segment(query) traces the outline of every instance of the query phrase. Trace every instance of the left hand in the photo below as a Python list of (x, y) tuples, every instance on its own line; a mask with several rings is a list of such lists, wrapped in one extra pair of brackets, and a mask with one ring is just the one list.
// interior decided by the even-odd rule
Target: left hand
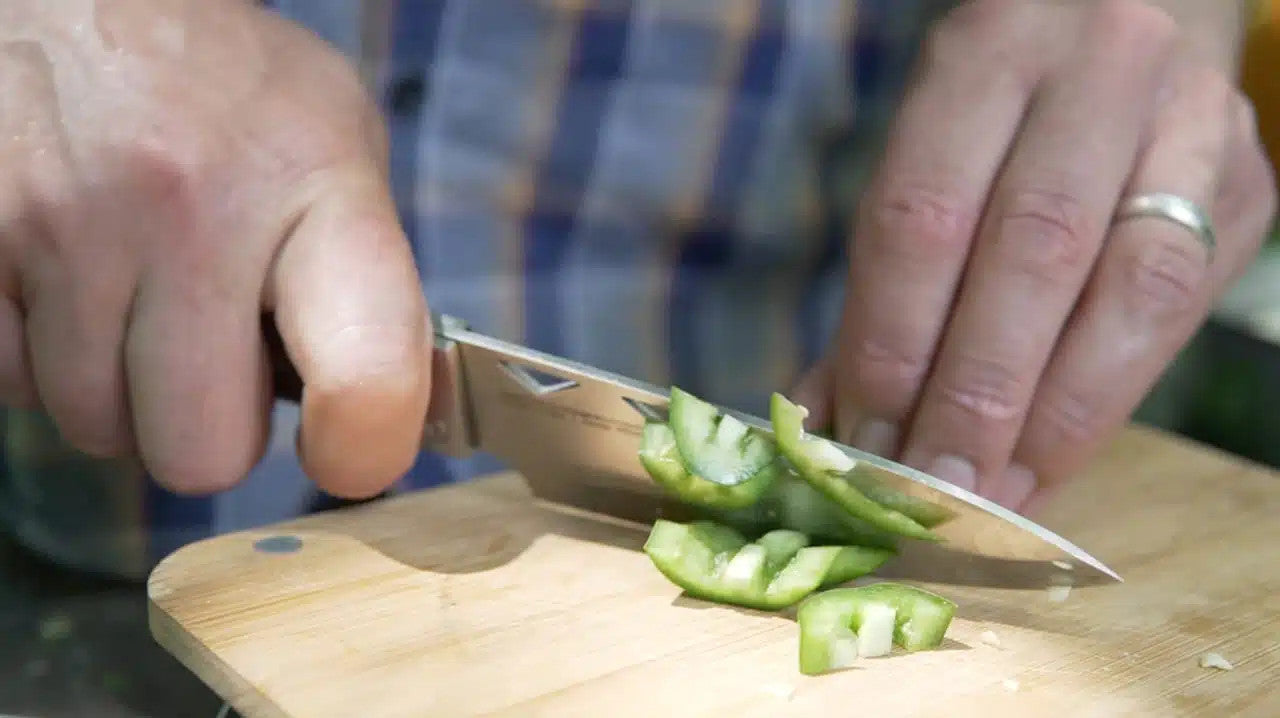
[[(810, 408), (812, 427), (834, 422), (835, 437), (965, 486), (1016, 511), (1026, 511), (1081, 467), (1122, 424), (1260, 248), (1276, 207), (1275, 183), (1255, 129), (1251, 105), (1232, 81), (1231, 67), (1209, 59), (1167, 13), (1139, 0), (1061, 3), (976, 1), (961, 6), (934, 29), (889, 140), (885, 156), (859, 211), (844, 316), (830, 351), (799, 385), (794, 397)], [(1218, 247), (1211, 254), (1189, 229), (1161, 218), (1112, 220), (1121, 200), (1146, 192), (1172, 193), (1198, 204), (1214, 221)]]

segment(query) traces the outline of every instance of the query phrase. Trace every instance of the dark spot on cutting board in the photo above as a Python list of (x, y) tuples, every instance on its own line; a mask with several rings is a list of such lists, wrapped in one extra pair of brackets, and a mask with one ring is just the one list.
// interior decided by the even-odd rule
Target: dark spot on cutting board
[(292, 553), (301, 549), (302, 545), (302, 540), (296, 536), (284, 535), (278, 535), (260, 539), (254, 543), (255, 550), (266, 553)]

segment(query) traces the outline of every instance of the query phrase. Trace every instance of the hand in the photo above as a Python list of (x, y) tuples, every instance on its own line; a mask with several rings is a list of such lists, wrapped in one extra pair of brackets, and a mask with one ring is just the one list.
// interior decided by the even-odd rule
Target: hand
[(0, 5), (0, 286), (0, 402), (46, 410), (70, 445), (97, 456), (138, 455), (159, 482), (181, 492), (210, 492), (232, 486), (260, 459), (268, 432), (271, 389), (261, 330), (261, 315), (272, 311), (283, 342), (305, 385), (299, 443), (303, 466), (316, 483), (342, 497), (373, 495), (406, 471), (416, 455), (429, 389), (430, 322), (410, 251), (385, 182), (387, 144), (378, 114), (345, 61), (308, 32), (245, 0), (102, 0), (93, 4), (10, 0)]
[[(964, 4), (934, 29), (856, 223), (847, 299), (837, 336), (827, 355), (797, 387), (796, 399), (810, 406), (815, 426), (833, 420), (836, 437), (975, 490), (1011, 509), (1028, 511), (1080, 468), (1121, 425), (1206, 317), (1213, 303), (1256, 255), (1275, 209), (1275, 186), (1254, 128), (1251, 108), (1225, 71), (1166, 12), (1140, 1), (1002, 2), (991, 0)], [(1161, 218), (1111, 221), (1119, 200), (1143, 192), (1170, 192), (1200, 204), (1216, 223), (1217, 247), (1213, 260), (1193, 232)]]

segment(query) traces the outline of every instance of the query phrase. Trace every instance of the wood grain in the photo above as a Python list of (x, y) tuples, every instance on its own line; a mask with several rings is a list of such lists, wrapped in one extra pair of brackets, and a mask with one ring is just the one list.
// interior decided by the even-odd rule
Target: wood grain
[[(797, 672), (797, 633), (793, 618), (707, 604), (683, 597), (639, 552), (646, 534), (632, 526), (561, 512), (532, 501), (519, 476), (502, 475), (196, 543), (176, 552), (156, 568), (149, 582), (152, 628), (157, 640), (247, 717), (415, 716), (770, 716), (874, 715), (879, 716), (1280, 716), (1280, 481), (1273, 472), (1153, 430), (1134, 427), (1117, 440), (1039, 519), (1107, 561), (1126, 578), (1123, 584), (1075, 589), (1064, 602), (1052, 602), (1044, 591), (922, 584), (956, 599), (960, 607), (943, 650), (867, 660), (842, 673), (806, 678)], [(302, 548), (289, 554), (255, 551), (255, 541), (274, 536), (298, 536)], [(1200, 668), (1198, 657), (1215, 650), (1236, 664), (1232, 672)], [(999, 647), (981, 640), (985, 631), (995, 632)]]

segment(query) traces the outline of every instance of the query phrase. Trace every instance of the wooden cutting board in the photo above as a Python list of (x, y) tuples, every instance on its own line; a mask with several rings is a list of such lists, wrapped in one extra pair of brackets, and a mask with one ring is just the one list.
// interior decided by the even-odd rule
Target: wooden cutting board
[[(520, 477), (506, 474), (196, 543), (173, 554), (155, 569), (149, 583), (152, 630), (157, 640), (246, 717), (517, 716), (981, 716), (1280, 716), (1280, 480), (1275, 473), (1150, 429), (1134, 428), (1125, 433), (1040, 519), (1111, 564), (1127, 582), (1073, 590), (1065, 601), (1053, 602), (1045, 591), (925, 584), (960, 604), (944, 650), (864, 660), (851, 670), (814, 678), (797, 671), (797, 630), (792, 618), (708, 604), (683, 597), (639, 552), (646, 534), (634, 527), (554, 510), (532, 500)], [(1212, 650), (1235, 664), (1231, 672), (1201, 668), (1197, 659)], [(1000, 645), (983, 640), (989, 630)]]

